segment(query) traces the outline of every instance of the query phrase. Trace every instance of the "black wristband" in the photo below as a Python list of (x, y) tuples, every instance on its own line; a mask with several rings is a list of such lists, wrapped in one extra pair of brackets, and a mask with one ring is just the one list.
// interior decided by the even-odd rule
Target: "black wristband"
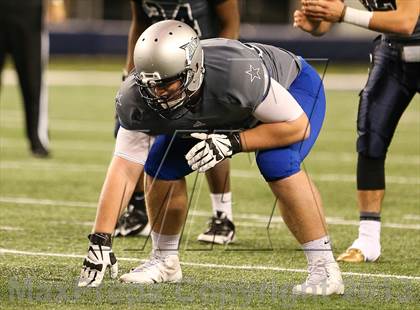
[(105, 233), (94, 233), (88, 235), (88, 238), (91, 243), (95, 245), (98, 245), (111, 247), (112, 245), (112, 239), (111, 234)]
[(237, 153), (242, 152), (242, 148), (240, 136), (240, 132), (234, 132), (228, 135), (232, 148), (232, 155)]

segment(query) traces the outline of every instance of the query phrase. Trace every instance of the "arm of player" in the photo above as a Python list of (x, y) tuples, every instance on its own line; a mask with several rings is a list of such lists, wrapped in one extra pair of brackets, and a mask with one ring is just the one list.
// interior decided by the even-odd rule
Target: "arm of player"
[(92, 233), (89, 237), (90, 242), (87, 256), (84, 261), (82, 270), (78, 285), (82, 287), (96, 287), (100, 285), (108, 265), (111, 269), (111, 278), (117, 277), (117, 265), (115, 256), (112, 252), (111, 243), (111, 237), (119, 215), (128, 203), (142, 171), (148, 154), (149, 144), (153, 142), (149, 136), (141, 132), (131, 131), (125, 129), (121, 127), (118, 133), (115, 149), (114, 156), (108, 169), (99, 200), (96, 218)]
[(204, 172), (213, 167), (227, 157), (230, 157), (236, 153), (267, 149), (290, 145), (303, 140), (309, 137), (310, 130), (309, 121), (306, 115), (300, 106), (290, 93), (276, 81), (271, 78), (271, 87), (265, 99), (258, 106), (253, 113), (255, 117), (264, 123), (253, 128), (240, 132), (233, 132), (229, 134), (216, 134), (194, 133), (190, 135), (201, 140), (186, 154), (185, 158), (192, 169), (200, 172)]
[(221, 29), (219, 35), (221, 37), (231, 39), (238, 39), (239, 35), (240, 21), (240, 17), (238, 5), (238, 0), (227, 0), (220, 3), (216, 6), (216, 12), (220, 21), (221, 25)]
[(271, 83), (270, 89), (266, 97), (262, 103), (258, 105), (253, 114), (262, 124), (250, 129), (244, 131), (240, 133), (241, 147), (244, 152), (281, 147), (290, 145), (308, 138), (310, 133), (310, 126), (308, 118), (298, 103), (290, 93), (274, 79), (271, 79)]
[(147, 27), (147, 26), (141, 16), (138, 16), (137, 3), (131, 0), (131, 11), (132, 17), (129, 31), (128, 36), (128, 42), (126, 59), (125, 74), (128, 74), (134, 68), (133, 55), (135, 46), (137, 41), (141, 34)]
[(302, 12), (308, 17), (317, 19), (321, 19), (325, 21), (335, 23), (341, 21), (376, 31), (387, 33), (395, 33), (403, 35), (411, 35), (415, 28), (420, 12), (420, 0), (396, 0), (396, 10), (369, 12), (348, 7), (340, 0), (302, 0)]
[(100, 197), (98, 210), (94, 230), (94, 232), (113, 233), (119, 215), (128, 203), (143, 169), (153, 138), (142, 132), (128, 130), (121, 127), (118, 133), (116, 140), (114, 155), (107, 173)]

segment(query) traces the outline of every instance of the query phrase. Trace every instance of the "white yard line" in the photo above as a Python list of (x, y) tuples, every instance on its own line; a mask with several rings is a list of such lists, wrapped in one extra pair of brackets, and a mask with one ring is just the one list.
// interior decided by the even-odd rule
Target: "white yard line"
[[(259, 265), (233, 265), (219, 264), (205, 263), (185, 262), (181, 262), (181, 265), (194, 267), (211, 268), (227, 269), (244, 270), (254, 270), (275, 271), (282, 272), (303, 273), (307, 273), (307, 271), (303, 269), (285, 268), (279, 267), (275, 267)], [(62, 257), (63, 258), (75, 258), (82, 259), (86, 256), (77, 254), (52, 253), (44, 252), (40, 252), (22, 251), (11, 249), (0, 248), (0, 254), (6, 254), (28, 256)], [(342, 272), (343, 275), (351, 276), (364, 277), (386, 278), (391, 279), (395, 279), (420, 280), (420, 276), (394, 275), (396, 274), (380, 274), (347, 272)], [(128, 261), (139, 262), (143, 261), (136, 258), (128, 258), (120, 257), (119, 260), (124, 261)]]
[[(8, 197), (0, 196), (0, 203), (15, 204), (26, 204), (38, 206), (58, 206), (84, 208), (96, 208), (96, 203), (83, 202), (77, 201), (66, 201), (43, 199), (36, 199), (20, 197)], [(248, 221), (252, 220), (255, 221), (254, 227), (266, 227), (269, 221), (269, 217), (264, 215), (248, 213), (235, 213), (234, 218)], [(327, 217), (326, 220), (329, 225), (339, 225), (358, 226), (359, 222), (355, 220), (348, 220), (338, 217)], [(420, 230), (420, 224), (387, 223), (382, 223), (382, 227), (415, 230)], [(195, 210), (190, 212), (190, 216), (209, 217), (211, 213), (203, 211)], [(281, 223), (283, 222), (280, 216), (274, 216), (271, 220), (271, 224)], [(249, 222), (244, 222), (244, 226), (249, 225)], [(267, 213), (272, 210), (267, 209)], [(82, 222), (85, 224), (88, 222)]]
[[(114, 148), (114, 143), (113, 139), (108, 142), (82, 141), (84, 140), (62, 140), (60, 141), (55, 141), (51, 144), (53, 148), (58, 149), (74, 151), (85, 151), (83, 152), (92, 151), (99, 151), (103, 152), (107, 150), (111, 155)], [(0, 148), (23, 148), (23, 139), (0, 138)], [(110, 131), (110, 136), (112, 134)]]
[(407, 214), (403, 216), (403, 219), (409, 220), (420, 221), (420, 214)]
[[(102, 165), (84, 164), (40, 163), (32, 162), (4, 161), (0, 161), (0, 169), (19, 169), (48, 170), (53, 171), (56, 169), (61, 171), (82, 172), (88, 171), (93, 172), (106, 172), (108, 166)], [(356, 180), (356, 176), (349, 174), (310, 174), (315, 181), (324, 182), (335, 182), (354, 183)], [(387, 175), (387, 183), (390, 184), (415, 185), (420, 185), (420, 178), (416, 177), (408, 177)], [(255, 170), (247, 170), (231, 169), (231, 177), (258, 179), (263, 177)]]
[[(356, 175), (338, 174), (312, 174), (309, 172), (310, 176), (316, 181), (325, 182), (349, 182), (356, 183)], [(418, 185), (420, 184), (420, 178), (416, 177), (412, 177), (394, 176), (387, 175), (387, 183), (390, 184)], [(243, 170), (231, 169), (231, 176), (234, 177), (249, 178), (256, 179), (262, 176), (257, 172), (252, 171), (248, 170)]]
[(0, 226), (0, 232), (1, 230), (6, 231), (22, 231), (25, 229), (18, 227), (2, 226)]
[(95, 203), (84, 202), (70, 201), (64, 201), (44, 199), (37, 199), (21, 197), (7, 197), (1, 196), (0, 198), (0, 202), (4, 203), (15, 204), (24, 204), (42, 206), (62, 206), (69, 207), (92, 208), (96, 208), (97, 204)]

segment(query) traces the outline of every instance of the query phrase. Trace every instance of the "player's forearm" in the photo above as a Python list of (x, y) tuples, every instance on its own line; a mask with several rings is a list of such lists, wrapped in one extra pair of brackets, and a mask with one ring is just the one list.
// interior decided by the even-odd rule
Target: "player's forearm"
[(115, 155), (111, 163), (100, 195), (95, 223), (93, 231), (96, 232), (109, 233), (113, 233), (118, 216), (128, 203), (136, 185), (139, 176), (143, 169), (142, 165), (131, 162)]
[(216, 7), (216, 11), (221, 24), (221, 29), (219, 35), (221, 37), (231, 39), (239, 39), (240, 18), (237, 0), (228, 0), (223, 2)]
[(219, 37), (224, 38), (230, 39), (234, 39), (235, 40), (239, 38), (239, 27), (237, 27), (234, 25), (228, 25), (222, 29), (219, 34)]
[(131, 23), (129, 31), (128, 40), (127, 50), (126, 63), (125, 69), (128, 74), (134, 67), (133, 56), (135, 45), (141, 33), (137, 22), (133, 20)]
[(341, 0), (302, 0), (302, 11), (308, 19), (321, 20), (333, 23), (341, 22), (355, 25), (364, 28), (385, 33), (395, 33), (403, 35), (411, 35), (419, 18), (420, 4), (420, 0), (397, 0), (396, 4), (397, 8), (394, 10), (369, 12), (365, 10), (361, 10), (346, 6)]
[(395, 33), (403, 35), (411, 35), (415, 28), (418, 18), (419, 14), (414, 14), (406, 9), (401, 9), (401, 10), (381, 12), (374, 12), (371, 19), (369, 23), (369, 29), (385, 33)]
[(244, 131), (240, 133), (242, 151), (246, 152), (281, 147), (290, 145), (308, 138), (310, 131), (309, 123), (305, 113), (303, 113), (299, 118), (293, 121), (261, 124), (256, 127)]

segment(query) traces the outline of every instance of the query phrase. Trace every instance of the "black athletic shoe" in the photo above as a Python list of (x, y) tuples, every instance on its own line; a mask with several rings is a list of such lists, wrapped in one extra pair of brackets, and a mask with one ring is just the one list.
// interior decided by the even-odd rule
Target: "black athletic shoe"
[(198, 236), (198, 241), (219, 244), (226, 244), (234, 242), (235, 236), (235, 226), (232, 221), (229, 220), (224, 212), (217, 211), (217, 214), (210, 219), (208, 229), (203, 233)]
[(144, 201), (144, 195), (134, 194), (130, 201), (126, 211), (121, 215), (117, 223), (114, 234), (115, 237), (136, 236), (134, 235), (145, 236), (149, 236), (151, 229), (148, 223), (148, 219)]
[(31, 152), (34, 157), (41, 158), (46, 158), (50, 157), (50, 152), (45, 148), (41, 145), (36, 145), (38, 146), (32, 146), (31, 148)]

